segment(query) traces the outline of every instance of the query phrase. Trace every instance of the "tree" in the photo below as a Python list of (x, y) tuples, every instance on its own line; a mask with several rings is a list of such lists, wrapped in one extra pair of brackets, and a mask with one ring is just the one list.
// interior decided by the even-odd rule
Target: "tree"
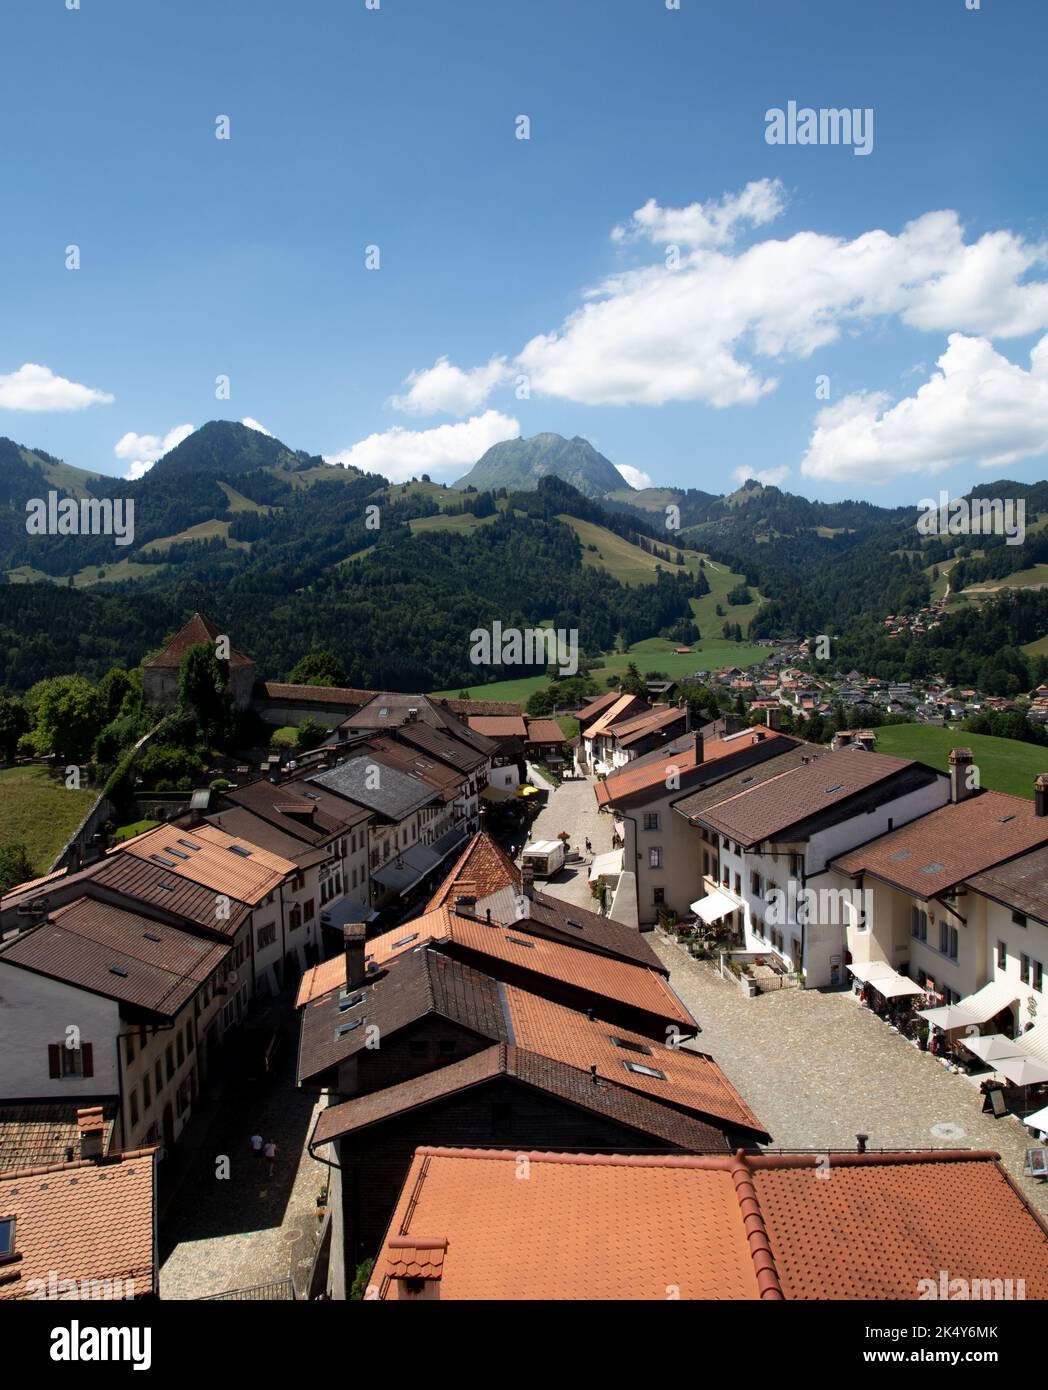
[(34, 870), (27, 853), (25, 845), (21, 841), (0, 845), (0, 893), (7, 893), (12, 888), (33, 878)]
[(115, 667), (109, 670), (98, 683), (97, 692), (102, 708), (102, 714), (106, 722), (113, 721), (119, 714), (125, 699), (132, 689), (132, 679), (123, 668)]
[(15, 760), (19, 738), (29, 730), (30, 724), (28, 712), (23, 701), (16, 698), (0, 698), (0, 750), (5, 761), (11, 762)]
[(621, 687), (624, 693), (640, 696), (646, 695), (646, 684), (635, 663), (631, 661), (628, 665), (626, 675), (622, 678)]
[(346, 674), (340, 662), (334, 654), (324, 648), (312, 651), (300, 659), (291, 672), (290, 683), (295, 684), (337, 686), (345, 686), (347, 682)]
[(63, 676), (39, 683), (26, 696), (32, 715), (32, 739), (37, 755), (43, 757), (54, 756), (61, 760), (74, 760), (88, 755), (102, 723), (102, 706), (97, 692), (87, 680), (80, 676)]
[(326, 726), (313, 716), (307, 716), (298, 726), (296, 738), (296, 742), (298, 750), (305, 750), (317, 747), (321, 743), (328, 732)]
[(212, 646), (205, 643), (189, 646), (183, 657), (179, 677), (179, 686), (183, 706), (192, 709), (199, 723), (205, 742), (209, 744), (214, 736), (220, 734), (227, 725), (231, 714), (231, 704), (227, 691), (229, 663), (218, 659)]

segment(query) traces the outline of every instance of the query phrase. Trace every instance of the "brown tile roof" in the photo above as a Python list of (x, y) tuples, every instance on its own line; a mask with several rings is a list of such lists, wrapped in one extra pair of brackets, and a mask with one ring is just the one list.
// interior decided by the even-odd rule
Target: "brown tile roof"
[[(35, 1167), (0, 1174), (0, 1215), (15, 1217), (15, 1249), (22, 1259), (0, 1266), (0, 1300), (77, 1296), (85, 1298), (143, 1297), (154, 1293), (158, 1273), (154, 1265), (155, 1148), (124, 1152), (115, 1159)], [(48, 1291), (52, 1273), (60, 1280), (76, 1281), (76, 1288), (58, 1284), (57, 1295)], [(122, 1281), (119, 1290), (101, 1281)]]
[(1012, 909), (1036, 918), (1043, 923), (1048, 924), (1048, 846), (1022, 855), (1006, 863), (997, 865), (968, 879), (968, 886), (1004, 904)]
[(927, 899), (959, 882), (1048, 841), (1048, 816), (1037, 818), (1033, 801), (994, 791), (985, 790), (959, 803), (950, 803), (835, 859), (832, 864), (846, 874), (869, 873)]
[(573, 946), (594, 951), (647, 967), (664, 975), (668, 973), (646, 937), (637, 928), (533, 889), (531, 894), (528, 918), (518, 925), (530, 934), (552, 936)]
[(455, 884), (470, 883), (470, 889), (479, 900), (504, 888), (520, 891), (521, 873), (507, 853), (485, 832), (478, 832), (465, 848), (444, 880), (426, 904), (426, 912), (454, 901)]
[(464, 785), (465, 773), (425, 755), (422, 751), (411, 746), (381, 735), (367, 740), (361, 747), (366, 753), (369, 749), (375, 753), (375, 762), (420, 778), (431, 787), (441, 792), (446, 801), (453, 801)]
[(345, 984), (346, 980), (345, 956), (340, 953), (327, 960), (306, 969), (303, 973), (296, 996), (295, 1007), (300, 1008), (312, 1000), (316, 999)]
[(853, 798), (915, 767), (914, 761), (845, 746), (818, 759), (813, 763), (787, 771), (753, 788), (716, 803), (701, 814), (701, 819), (712, 829), (744, 844), (751, 845), (782, 832), (830, 809), (844, 806)]
[[(767, 1142), (770, 1136), (710, 1055), (672, 1047), (506, 984), (502, 989), (512, 1030), (511, 1041), (520, 1047), (589, 1072), (594, 1063), (601, 1078), (689, 1111), (708, 1122), (737, 1132), (748, 1131), (747, 1142)], [(625, 1065), (630, 1063), (663, 1073), (655, 1078)]]
[[(593, 786), (598, 806), (625, 804), (654, 792), (665, 794), (671, 770), (676, 770), (678, 787), (684, 792), (694, 782), (707, 776), (705, 768), (761, 744), (769, 760), (792, 747), (789, 738), (760, 726), (726, 738), (705, 740), (702, 745), (702, 757), (697, 761), (694, 741), (697, 735), (689, 734), (612, 773)], [(716, 777), (721, 769), (711, 768), (709, 776)]]
[(117, 852), (107, 856), (99, 865), (94, 867), (88, 885), (95, 883), (128, 899), (157, 907), (193, 922), (198, 926), (225, 937), (234, 937), (251, 910), (250, 906), (229, 896), (228, 916), (219, 916), (216, 891), (184, 878), (178, 877), (162, 866), (130, 854)]
[[(176, 635), (162, 652), (145, 664), (146, 668), (179, 668), (186, 652), (190, 647), (203, 644), (213, 647), (219, 637), (227, 634), (213, 621), (197, 611)], [(230, 645), (229, 666), (255, 665), (252, 659)]]
[(728, 776), (690, 792), (674, 803), (673, 809), (687, 818), (696, 817), (708, 808), (740, 792), (780, 776), (784, 772), (803, 765), (805, 759), (809, 760), (828, 754), (828, 749), (819, 745), (798, 741), (787, 735), (781, 735), (784, 747), (774, 756), (761, 763), (746, 767)]
[(584, 738), (591, 739), (609, 730), (612, 725), (632, 714), (651, 709), (640, 697), (624, 694), (617, 697), (614, 703), (608, 706), (588, 728), (580, 722)]
[[(405, 1027), (430, 1014), (437, 1014), (486, 1039), (506, 1041), (508, 1037), (497, 981), (432, 949), (409, 953), (360, 989), (350, 992), (339, 986), (305, 1004), (302, 1014), (299, 1060), (299, 1085), (310, 1084), (324, 1072), (368, 1046), (372, 1037), (389, 1040)], [(345, 1009), (344, 1002), (358, 998), (361, 1002)], [(352, 1023), (351, 1030), (340, 1034), (340, 1029)]]
[(164, 868), (170, 873), (245, 903), (256, 905), (278, 888), (285, 877), (296, 872), (297, 866), (292, 862), (206, 824), (188, 830), (173, 826), (160, 826), (125, 842), (120, 852), (130, 854)]
[(526, 736), (529, 743), (543, 743), (562, 744), (566, 741), (565, 736), (558, 722), (551, 718), (528, 718), (526, 722), (527, 732)]
[(523, 717), (518, 714), (503, 716), (472, 715), (468, 717), (469, 727), (474, 731), (493, 739), (518, 737), (523, 739), (528, 732)]
[(369, 959), (382, 966), (399, 954), (428, 941), (476, 954), (488, 962), (484, 968), (499, 974), (495, 962), (502, 961), (539, 979), (552, 979), (655, 1015), (692, 1033), (698, 1024), (659, 971), (527, 932), (526, 922), (506, 926), (467, 918), (444, 907), (428, 913), (368, 942)]
[(340, 807), (342, 815), (335, 815), (320, 806), (315, 798), (307, 797), (301, 784), (274, 785), (265, 777), (221, 793), (221, 805), (228, 803), (241, 807), (266, 820), (285, 833), (307, 844), (317, 844), (341, 834), (362, 818), (363, 813), (343, 803)]
[(620, 747), (625, 747), (650, 734), (679, 722), (683, 724), (688, 719), (688, 710), (677, 706), (657, 706), (639, 716), (632, 716), (612, 726), (610, 730)]
[(593, 699), (579, 709), (577, 717), (582, 727), (586, 727), (588, 723), (595, 721), (602, 713), (606, 711), (621, 698), (621, 691), (614, 690)]
[(0, 962), (15, 965), (120, 1002), (148, 1010), (165, 1018), (173, 1018), (230, 953), (229, 943), (216, 943), (104, 902), (81, 898), (53, 912), (47, 921), (13, 937), (0, 948)]
[(347, 708), (360, 707), (374, 697), (374, 691), (328, 686), (319, 686), (273, 682), (262, 682), (261, 688), (265, 698), (274, 701), (307, 701)]
[[(446, 705), (429, 700), (427, 696), (390, 692), (382, 692), (374, 695), (368, 703), (348, 718), (342, 727), (353, 730), (368, 731), (372, 730), (405, 729), (413, 734), (421, 728), (445, 733), (454, 737), (485, 756), (497, 751), (497, 745), (451, 713)], [(412, 717), (410, 711), (415, 709), (416, 715)]]
[(625, 1088), (594, 1080), (589, 1073), (517, 1047), (498, 1044), (462, 1060), (384, 1090), (327, 1107), (320, 1115), (311, 1143), (320, 1144), (357, 1131), (458, 1092), (505, 1075), (525, 1084), (636, 1130), (640, 1134), (692, 1151), (723, 1152), (726, 1145), (721, 1131)]
[(117, 1110), (116, 1100), (106, 1100), (93, 1107), (81, 1099), (65, 1101), (12, 1101), (0, 1105), (0, 1175), (14, 1170), (41, 1166), (62, 1165), (80, 1158), (81, 1128), (77, 1118), (84, 1109), (97, 1109), (102, 1122), (102, 1152), (107, 1152), (111, 1143)]
[[(434, 728), (427, 724), (401, 724), (397, 731), (397, 736), (401, 741), (445, 762), (457, 770), (468, 773), (482, 766), (498, 748), (492, 740), (484, 738), (485, 747), (481, 748), (444, 728)], [(461, 725), (462, 729), (471, 734), (466, 725)], [(478, 740), (483, 736), (476, 734), (471, 736)]]
[[(398, 1257), (390, 1242), (423, 1237), (448, 1242), (439, 1273), (441, 1299), (527, 1300), (866, 1299), (915, 1300), (931, 1283), (938, 1289), (941, 1270), (967, 1281), (1024, 1279), (1026, 1298), (1048, 1297), (1048, 1232), (1009, 1181), (993, 1154), (973, 1152), (830, 1156), (829, 1179), (820, 1156), (576, 1155), (420, 1147), (415, 1154), (374, 1270), (380, 1298), (393, 1297)], [(529, 1181), (513, 1181), (523, 1162), (528, 1163)]]

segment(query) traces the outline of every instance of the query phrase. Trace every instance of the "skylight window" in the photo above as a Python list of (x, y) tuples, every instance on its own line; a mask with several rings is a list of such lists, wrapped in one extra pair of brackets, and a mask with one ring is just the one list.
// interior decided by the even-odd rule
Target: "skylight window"
[(417, 939), (419, 934), (418, 933), (414, 933), (393, 943), (392, 949), (396, 949)]
[(535, 946), (534, 942), (527, 941), (520, 938), (507, 935), (505, 939), (513, 944), (534, 950)]
[(178, 843), (195, 851), (200, 851), (202, 847), (198, 844), (184, 838), (180, 838)]
[(361, 1004), (364, 998), (363, 993), (358, 993), (349, 997), (342, 998), (338, 1006), (339, 1013), (342, 1013)]
[(648, 1056), (652, 1055), (652, 1050), (650, 1046), (625, 1039), (616, 1035), (610, 1035), (610, 1039), (613, 1044), (619, 1048), (637, 1052)]
[(149, 932), (143, 933), (144, 939), (154, 943), (160, 943), (162, 939), (160, 936)]
[(128, 972), (125, 968), (117, 966), (112, 966), (109, 973), (111, 973), (121, 978), (128, 978)]
[(252, 852), (238, 845), (232, 845), (228, 847), (229, 852), (245, 858), (250, 857)]
[(901, 862), (912, 857), (912, 851), (908, 849), (901, 849), (894, 852), (889, 856), (891, 861), (896, 862)]
[(189, 856), (181, 851), (171, 846), (165, 846), (165, 852), (173, 855), (177, 858), (184, 861), (188, 861)]
[(925, 874), (937, 874), (942, 872), (945, 866), (941, 862), (933, 861), (922, 867), (921, 872)]
[(172, 883), (164, 881), (160, 881), (156, 885), (158, 889), (167, 892), (175, 891), (176, 885)]
[(1015, 817), (1014, 813), (1010, 813), (1003, 816), (998, 819), (998, 823), (1003, 824), (1008, 822), (1014, 819)]
[(665, 1074), (660, 1070), (627, 1060), (623, 1064), (626, 1069), (634, 1073), (646, 1076), (655, 1079), (666, 1080)]
[(826, 794), (831, 794), (840, 791), (844, 785), (843, 783), (836, 783), (826, 788)]
[(13, 1255), (15, 1248), (14, 1242), (16, 1218), (13, 1216), (5, 1218), (0, 1218), (0, 1257)]
[(173, 868), (177, 866), (171, 861), (158, 854), (152, 854), (148, 857), (156, 862), (168, 867)]
[(336, 1028), (335, 1033), (336, 1040), (341, 1038), (359, 1026), (363, 1023), (363, 1018), (358, 1018), (346, 1023), (341, 1024)]

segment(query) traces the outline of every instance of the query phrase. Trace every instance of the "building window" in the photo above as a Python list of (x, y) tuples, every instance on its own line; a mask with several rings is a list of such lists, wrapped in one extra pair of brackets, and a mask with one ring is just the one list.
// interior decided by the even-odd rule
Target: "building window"
[(132, 1127), (137, 1126), (139, 1119), (139, 1112), (137, 1091), (132, 1089), (129, 1094), (129, 1100), (130, 1120)]
[(653, 869), (657, 869), (661, 868), (661, 847), (655, 846), (649, 847), (649, 868)]
[(643, 814), (643, 829), (646, 831), (657, 831), (660, 827), (660, 818), (658, 813), (652, 812), (648, 812)]
[(1027, 918), (1024, 914), (1017, 912), (1013, 912), (1011, 918), (1013, 924), (1022, 928), (1027, 928)]
[(1032, 962), (1033, 968), (1033, 975), (1032, 986), (1035, 991), (1039, 992), (1043, 992), (1043, 966), (1041, 962), (1036, 960)]
[(958, 930), (944, 922), (939, 923), (939, 949), (942, 954), (953, 960), (958, 960)]
[(179, 1067), (183, 1065), (185, 1059), (184, 1042), (181, 1030), (176, 1036), (176, 1042), (177, 1064)]
[(310, 899), (305, 902), (303, 910), (304, 920), (308, 922), (314, 918), (315, 914), (315, 899)]
[(1007, 944), (1003, 941), (998, 941), (997, 945), (996, 958), (997, 967), (1003, 969), (1007, 967)]
[(151, 1107), (152, 1099), (151, 1077), (147, 1070), (143, 1076), (142, 1083), (143, 1105), (143, 1109), (147, 1111)]
[(269, 923), (259, 928), (257, 936), (257, 946), (260, 951), (275, 942), (276, 936), (276, 923)]
[(741, 895), (741, 874), (737, 872), (734, 875), (734, 890), (737, 895)]
[(135, 1054), (134, 1043), (134, 1038), (132, 1034), (127, 1034), (125, 1040), (125, 1048), (126, 1060), (129, 1065), (133, 1062)]
[(1023, 984), (1030, 985), (1030, 957), (1022, 953), (1020, 960), (1020, 977)]
[(174, 1053), (172, 1045), (168, 1044), (166, 1048), (166, 1058), (167, 1078), (170, 1082), (174, 1077), (176, 1069), (174, 1059)]
[(302, 924), (302, 910), (299, 904), (292, 905), (289, 915), (289, 929), (293, 931), (299, 929)]
[(62, 1045), (61, 1050), (61, 1078), (80, 1078), (83, 1074), (83, 1060), (81, 1048), (72, 1048)]
[(154, 1071), (156, 1093), (158, 1097), (163, 1089), (163, 1073), (161, 1060), (157, 1059)]
[(665, 890), (661, 887), (656, 887), (653, 891), (653, 901), (654, 905), (659, 906), (663, 905), (665, 901)]
[(759, 898), (763, 896), (763, 882), (762, 877), (757, 871), (751, 872), (751, 893)]
[(928, 921), (926, 912), (915, 905), (911, 906), (911, 937), (916, 940), (926, 942)]

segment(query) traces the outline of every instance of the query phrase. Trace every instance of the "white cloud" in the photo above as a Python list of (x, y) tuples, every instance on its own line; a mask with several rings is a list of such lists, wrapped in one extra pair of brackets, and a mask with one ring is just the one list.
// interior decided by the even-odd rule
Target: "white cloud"
[(26, 362), (15, 372), (0, 376), (0, 409), (30, 412), (65, 411), (78, 411), (95, 404), (110, 404), (115, 398), (111, 394), (73, 382), (56, 375), (46, 366)]
[(450, 363), (445, 355), (430, 368), (409, 374), (404, 383), (410, 388), (405, 394), (392, 397), (390, 403), (394, 408), (413, 414), (446, 413), (462, 417), (481, 407), (494, 389), (511, 378), (504, 358), (494, 357), (485, 365), (465, 371)]
[(128, 461), (129, 467), (124, 477), (128, 480), (136, 480), (145, 474), (156, 460), (174, 448), (194, 431), (193, 424), (185, 424), (173, 428), (163, 436), (127, 432), (119, 439), (114, 447), (114, 452), (117, 458)]
[[(894, 234), (877, 228), (850, 239), (808, 231), (735, 248), (731, 239), (742, 226), (756, 227), (776, 216), (784, 201), (780, 184), (765, 179), (718, 201), (673, 210), (650, 201), (613, 235), (621, 242), (677, 243), (682, 249), (677, 269), (659, 260), (613, 275), (582, 295), (582, 302), (557, 328), (535, 335), (504, 368), (528, 376), (531, 392), (589, 405), (658, 404), (695, 400), (719, 407), (754, 403), (776, 387), (775, 364), (805, 359), (849, 333), (862, 332), (878, 320), (893, 318), (921, 331), (1011, 337), (1048, 329), (1048, 281), (1027, 278), (1048, 265), (1048, 247), (1007, 231), (993, 231), (968, 244), (957, 213), (949, 210), (925, 213)], [(432, 377), (434, 402), (467, 391), (471, 409), (499, 382), (493, 357), (487, 366), (464, 372), (445, 360), (416, 377), (403, 403), (422, 396)]]
[(954, 333), (937, 364), (939, 369), (915, 394), (893, 405), (886, 393), (857, 393), (820, 412), (800, 470), (805, 476), (840, 481), (860, 480), (878, 482), (913, 473), (935, 473), (960, 463), (999, 468), (1048, 451), (1048, 336), (1043, 337), (1031, 351), (1029, 371), (1001, 356), (987, 339)]
[(633, 488), (644, 489), (652, 486), (652, 479), (646, 472), (629, 465), (620, 464), (615, 466), (626, 482)]
[(450, 472), (457, 476), (470, 467), (493, 444), (520, 436), (520, 421), (489, 409), (483, 414), (455, 424), (446, 424), (427, 430), (413, 431), (397, 426), (381, 433), (373, 434), (335, 455), (325, 456), (327, 463), (350, 465), (367, 472), (379, 472), (392, 481), (400, 481), (426, 473), (431, 475)]
[(754, 470), (744, 466), (734, 469), (732, 476), (734, 482), (740, 487), (749, 480), (753, 479), (766, 486), (780, 486), (791, 471), (789, 466), (782, 465), (762, 470)]
[(246, 417), (240, 422), (245, 426), (271, 438), (275, 437), (272, 433), (256, 420), (251, 417)]
[(729, 243), (740, 226), (761, 226), (779, 217), (785, 205), (785, 190), (779, 180), (764, 179), (751, 182), (739, 193), (703, 203), (695, 202), (681, 209), (663, 208), (653, 199), (634, 212), (629, 223), (613, 228), (612, 239), (621, 242), (643, 237), (657, 245), (675, 244), (688, 247), (717, 246)]

